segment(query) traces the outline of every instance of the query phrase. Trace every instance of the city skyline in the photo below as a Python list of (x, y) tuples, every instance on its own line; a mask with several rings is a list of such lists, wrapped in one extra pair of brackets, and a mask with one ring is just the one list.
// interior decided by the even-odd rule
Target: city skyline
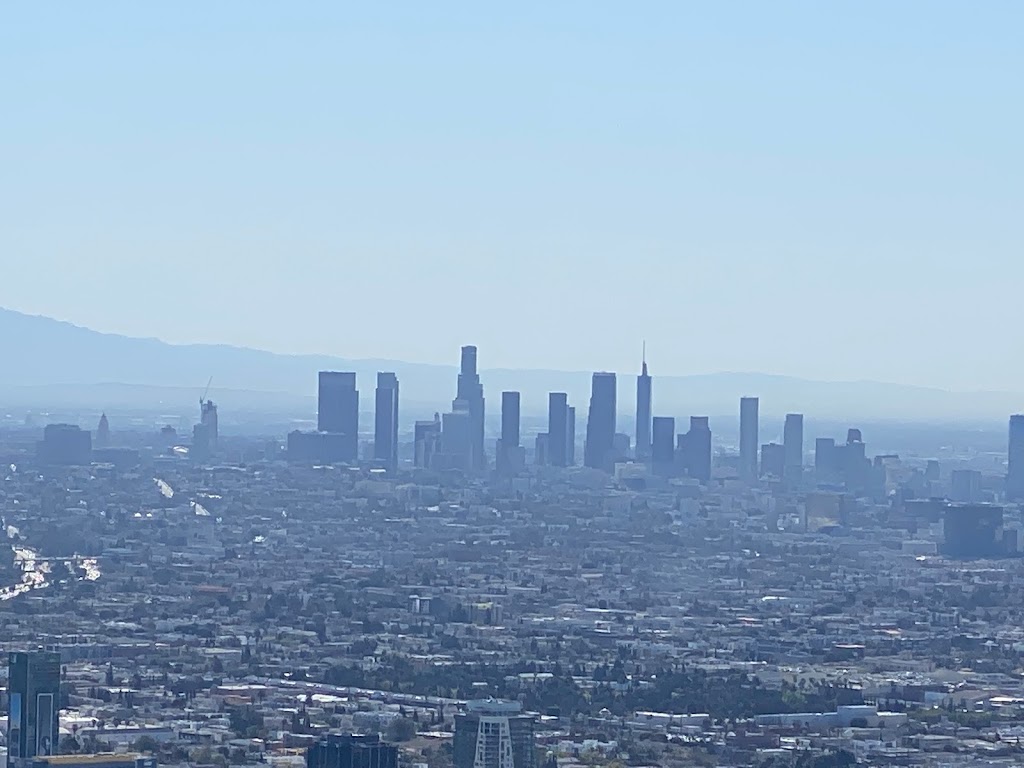
[(1024, 369), (1015, 341), (1024, 271), (1024, 144), (1021, 140), (1024, 3), (939, 0), (607, 3), (267, 3), (183, 0), (177, 3), (11, 4), (0, 26), (6, 184), (0, 183), (0, 607), (4, 620), (5, 768), (853, 768), (1021, 766), (1024, 762)]

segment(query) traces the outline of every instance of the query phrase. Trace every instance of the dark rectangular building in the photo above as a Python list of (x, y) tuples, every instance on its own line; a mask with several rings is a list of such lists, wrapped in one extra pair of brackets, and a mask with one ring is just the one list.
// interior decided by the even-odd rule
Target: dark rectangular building
[(552, 466), (561, 467), (568, 467), (569, 441), (569, 408), (567, 400), (567, 394), (563, 392), (551, 392), (549, 397), (548, 432), (549, 437), (547, 463)]
[(397, 472), (398, 464), (399, 383), (396, 374), (392, 372), (378, 372), (375, 401), (374, 462), (390, 472)]
[(1024, 499), (1024, 414), (1011, 415), (1009, 425), (1008, 456), (1006, 482), (1006, 495), (1009, 500), (1019, 500)]
[(522, 470), (525, 464), (525, 452), (521, 444), (520, 427), (520, 393), (516, 391), (504, 391), (501, 397), (501, 435), (497, 445), (496, 456), (496, 467), (499, 473), (506, 475), (513, 475)]
[(356, 374), (352, 372), (321, 371), (319, 375), (318, 398), (318, 431), (346, 435), (346, 453), (354, 462), (358, 457), (359, 409), (359, 395), (356, 385)]
[(749, 479), (756, 478), (758, 471), (759, 410), (759, 400), (755, 397), (742, 397), (740, 401), (740, 443), (739, 447), (740, 459), (740, 475)]
[(379, 735), (331, 734), (323, 737), (306, 750), (306, 768), (398, 768), (398, 752), (397, 747), (382, 741)]
[(82, 429), (76, 425), (64, 424), (50, 424), (45, 427), (43, 439), (38, 445), (37, 452), (40, 462), (45, 464), (69, 466), (74, 465), (86, 465), (92, 462), (92, 440), (90, 432)]
[(682, 464), (689, 477), (696, 479), (703, 483), (710, 482), (712, 471), (712, 435), (709, 424), (709, 418), (705, 416), (692, 416), (690, 420), (690, 429), (685, 435), (680, 435), (680, 447), (682, 451)]
[(770, 476), (778, 479), (782, 479), (785, 473), (785, 465), (786, 455), (785, 446), (777, 443), (770, 443), (761, 446), (761, 465), (760, 472), (762, 476)]
[(652, 471), (657, 475), (666, 476), (673, 474), (675, 462), (675, 419), (671, 417), (663, 417), (657, 416), (653, 418), (651, 456)]
[(584, 464), (588, 467), (611, 471), (616, 459), (614, 446), (616, 431), (616, 395), (617, 389), (615, 373), (603, 372), (595, 372), (592, 378), (592, 390), (589, 407), (584, 448)]
[(945, 506), (943, 513), (943, 542), (942, 553), (951, 557), (962, 558), (989, 558), (1002, 556), (1007, 553), (1003, 538), (1003, 507), (984, 504), (966, 504), (952, 503)]
[(59, 653), (37, 651), (33, 652), (13, 652), (9, 654), (9, 680), (8, 685), (9, 707), (7, 742), (8, 746), (8, 768), (29, 764), (34, 757), (56, 755), (59, 741), (59, 724), (61, 663)]

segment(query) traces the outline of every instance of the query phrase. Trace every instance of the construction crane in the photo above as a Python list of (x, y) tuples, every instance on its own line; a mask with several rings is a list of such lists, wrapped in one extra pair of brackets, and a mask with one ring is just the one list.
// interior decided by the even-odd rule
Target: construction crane
[(206, 401), (212, 382), (213, 376), (211, 375), (204, 391), (200, 398), (200, 405), (202, 409), (202, 407)]

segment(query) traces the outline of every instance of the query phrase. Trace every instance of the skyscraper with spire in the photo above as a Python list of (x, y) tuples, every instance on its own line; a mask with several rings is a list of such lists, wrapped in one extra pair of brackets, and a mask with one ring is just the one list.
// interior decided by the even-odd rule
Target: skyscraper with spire
[(651, 453), (651, 430), (652, 418), (651, 405), (652, 383), (651, 378), (648, 373), (648, 367), (646, 361), (646, 346), (644, 342), (642, 358), (642, 371), (637, 377), (636, 400), (636, 430), (635, 453), (637, 459), (643, 461), (649, 460)]

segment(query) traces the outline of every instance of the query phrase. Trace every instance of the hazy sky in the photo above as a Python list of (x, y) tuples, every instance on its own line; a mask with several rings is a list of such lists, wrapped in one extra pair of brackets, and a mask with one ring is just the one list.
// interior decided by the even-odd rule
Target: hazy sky
[(653, 373), (753, 370), (828, 379), (865, 378), (966, 388), (1024, 388), (1021, 291), (1024, 284), (1024, 2), (573, 2), (457, 3), (217, 2), (23, 2), (0, 9), (0, 305), (113, 331), (183, 341), (217, 341), (288, 351), (456, 363), (460, 343), (478, 343), (482, 366), (635, 369), (645, 336)]

